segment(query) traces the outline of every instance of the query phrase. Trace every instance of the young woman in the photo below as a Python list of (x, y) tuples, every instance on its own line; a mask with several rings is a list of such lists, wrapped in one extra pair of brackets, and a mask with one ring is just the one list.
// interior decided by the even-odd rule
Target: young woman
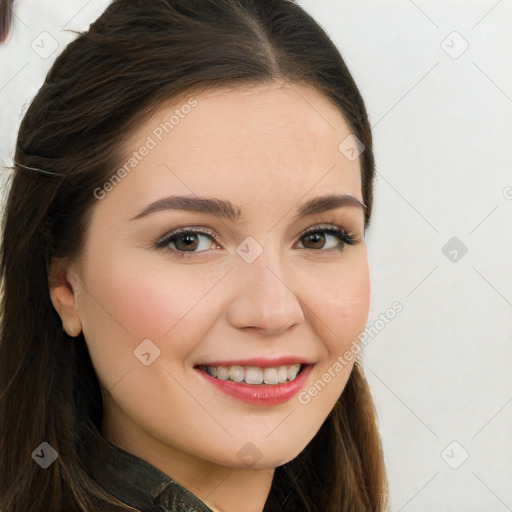
[(387, 486), (375, 410), (357, 353), (369, 310), (370, 283), (364, 234), (371, 216), (374, 167), (372, 139), (364, 102), (336, 47), (313, 19), (291, 0), (115, 0), (98, 20), (60, 54), (21, 123), (5, 217), (0, 268), (3, 286), (0, 349), (0, 512), (139, 510), (143, 511), (292, 512), (381, 512), (387, 509)]

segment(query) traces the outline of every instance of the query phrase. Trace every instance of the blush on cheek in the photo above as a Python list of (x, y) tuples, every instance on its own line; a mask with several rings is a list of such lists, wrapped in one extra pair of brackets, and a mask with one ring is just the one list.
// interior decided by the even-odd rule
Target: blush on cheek
[(108, 276), (108, 282), (101, 287), (105, 290), (104, 304), (108, 306), (113, 316), (134, 336), (145, 338), (155, 337), (160, 338), (176, 327), (180, 330), (192, 319), (203, 318), (203, 309), (215, 299), (215, 290), (211, 290), (218, 278), (207, 279), (203, 278), (191, 268), (181, 269), (177, 267), (172, 272), (155, 269), (143, 275), (132, 270), (118, 271)]
[(186, 299), (173, 287), (167, 287), (147, 282), (142, 285), (138, 283), (122, 282), (117, 288), (117, 292), (111, 303), (118, 314), (119, 321), (123, 323), (129, 332), (140, 337), (162, 336), (172, 329), (187, 313), (190, 308)]

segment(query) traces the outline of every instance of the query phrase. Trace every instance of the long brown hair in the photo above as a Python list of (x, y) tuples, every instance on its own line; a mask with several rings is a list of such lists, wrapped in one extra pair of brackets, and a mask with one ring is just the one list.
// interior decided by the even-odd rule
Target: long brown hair
[[(104, 13), (60, 54), (24, 117), (19, 130), (2, 235), (0, 262), (2, 292), (0, 338), (0, 512), (132, 510), (102, 491), (81, 466), (77, 436), (84, 424), (101, 425), (102, 405), (100, 389), (82, 334), (73, 340), (63, 331), (61, 321), (50, 300), (47, 271), (52, 258), (80, 254), (97, 190), (123, 162), (123, 143), (135, 126), (171, 100), (221, 88), (257, 84), (276, 79), (315, 87), (337, 106), (366, 150), (361, 155), (362, 194), (366, 207), (365, 227), (370, 219), (373, 194), (374, 161), (371, 132), (363, 99), (337, 48), (313, 18), (291, 0), (114, 0)], [(358, 360), (340, 398), (313, 440), (294, 460), (276, 469), (265, 511), (356, 512), (381, 512), (387, 509), (387, 483), (373, 400)], [(56, 449), (60, 457), (44, 471), (31, 458), (31, 452), (44, 441)]]

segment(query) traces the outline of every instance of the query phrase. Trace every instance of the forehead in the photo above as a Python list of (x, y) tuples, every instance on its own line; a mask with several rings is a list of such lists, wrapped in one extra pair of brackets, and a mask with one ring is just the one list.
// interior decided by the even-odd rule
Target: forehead
[(313, 87), (272, 82), (263, 85), (191, 95), (177, 102), (162, 106), (146, 123), (135, 128), (125, 146), (126, 161), (137, 152), (137, 164), (118, 188), (128, 194), (153, 200), (166, 193), (207, 195), (234, 199), (241, 204), (273, 204), (288, 197), (298, 199), (310, 191), (313, 196), (325, 191), (349, 193), (361, 199), (360, 160), (348, 160), (338, 147), (351, 133), (350, 127), (337, 107)]

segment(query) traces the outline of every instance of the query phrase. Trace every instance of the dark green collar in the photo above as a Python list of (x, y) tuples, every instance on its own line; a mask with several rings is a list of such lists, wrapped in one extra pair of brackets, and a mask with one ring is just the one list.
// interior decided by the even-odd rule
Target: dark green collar
[(128, 505), (143, 512), (213, 512), (209, 507), (190, 491), (144, 460), (124, 450), (105, 439), (98, 431), (96, 427), (82, 429), (80, 436), (81, 441), (78, 445), (82, 464), (90, 476), (106, 491)]

